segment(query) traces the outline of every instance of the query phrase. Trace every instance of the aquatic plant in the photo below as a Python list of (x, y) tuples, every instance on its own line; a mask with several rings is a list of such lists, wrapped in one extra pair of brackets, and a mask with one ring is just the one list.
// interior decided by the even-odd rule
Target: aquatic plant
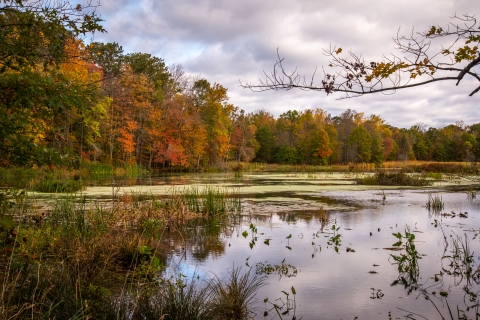
[(394, 286), (398, 284), (403, 284), (408, 293), (409, 294), (418, 288), (419, 268), (418, 260), (422, 258), (416, 249), (414, 242), (415, 238), (414, 234), (410, 232), (410, 228), (406, 225), (404, 236), (399, 232), (393, 234), (399, 241), (392, 245), (394, 247), (399, 248), (404, 245), (405, 247), (405, 254), (401, 253), (400, 255), (389, 254), (391, 258), (395, 261), (391, 264), (396, 264), (399, 274), (398, 278), (390, 285)]
[(338, 253), (339, 252), (339, 248), (341, 245), (341, 234), (338, 232), (340, 228), (339, 226), (334, 225), (330, 228), (333, 232), (333, 234), (329, 239), (327, 243), (328, 245), (332, 245), (334, 246), (334, 250)]
[(374, 299), (372, 300), (378, 299), (382, 299), (384, 296), (384, 294), (381, 289), (379, 289), (371, 288), (372, 291), (370, 299)]
[[(476, 262), (473, 252), (470, 248), (469, 240), (466, 233), (463, 239), (454, 233), (449, 243), (444, 233), (445, 240), (444, 247), (444, 254), (442, 258), (442, 270), (429, 279), (435, 280), (433, 284), (423, 284), (418, 286), (420, 287), (419, 294), (432, 304), (441, 319), (470, 319), (467, 313), (473, 311), (476, 320), (480, 315), (479, 311), (480, 303), (478, 296), (478, 289), (473, 286), (480, 284), (480, 267)], [(446, 276), (453, 276), (453, 286), (463, 285), (464, 299), (465, 308), (461, 308), (458, 304), (455, 308), (451, 308), (449, 301), (450, 294), (449, 294), (452, 283)], [(418, 314), (401, 309), (409, 314), (404, 317), (411, 319), (413, 315), (426, 318)], [(436, 300), (439, 300), (443, 306), (443, 311), (440, 305), (437, 306)], [(446, 254), (447, 250), (451, 246), (450, 254)]]
[[(290, 298), (290, 293), (282, 290), (281, 292), (285, 297), (286, 301), (283, 301), (282, 297), (276, 299), (275, 303), (271, 302), (266, 297), (263, 301), (265, 305), (265, 310), (263, 316), (265, 317), (269, 316), (269, 313), (274, 311), (277, 316), (281, 319), (286, 315), (293, 311), (292, 320), (296, 320), (296, 289), (292, 286), (290, 290), (293, 297), (293, 299)], [(269, 308), (267, 304), (271, 306)]]
[(210, 217), (216, 216), (232, 212), (241, 212), (241, 199), (233, 192), (230, 189), (211, 186), (207, 185), (200, 191), (198, 187), (194, 186), (186, 188), (181, 191), (176, 189), (172, 189), (169, 196), (169, 203), (178, 209), (178, 207), (186, 206), (191, 211)]
[(283, 259), (281, 263), (282, 264), (273, 264), (268, 263), (268, 261), (256, 263), (256, 274), (259, 275), (265, 274), (268, 275), (275, 273), (280, 277), (278, 278), (287, 277), (294, 277), (297, 275), (298, 271), (296, 267), (290, 264), (285, 263), (285, 259)]
[(437, 195), (433, 195), (433, 197), (430, 193), (428, 196), (428, 200), (425, 206), (428, 210), (433, 212), (434, 213), (440, 213), (444, 208), (444, 203), (441, 196)]
[(386, 201), (386, 197), (385, 190), (382, 190), (381, 197), (382, 195), (382, 200), (385, 201)]
[[(480, 283), (480, 266), (475, 263), (474, 255), (471, 249), (467, 235), (465, 234), (463, 239), (455, 234), (451, 239), (452, 247), (451, 254), (442, 256), (442, 269), (447, 275), (452, 275), (456, 278), (456, 284), (461, 283), (465, 278), (467, 285), (471, 285), (471, 282)], [(443, 260), (448, 260), (447, 266), (443, 266)]]
[(373, 185), (396, 186), (430, 186), (434, 182), (423, 177), (416, 175), (410, 175), (404, 172), (387, 173), (383, 171), (381, 171), (363, 178), (359, 178), (355, 179), (356, 183), (360, 185)]

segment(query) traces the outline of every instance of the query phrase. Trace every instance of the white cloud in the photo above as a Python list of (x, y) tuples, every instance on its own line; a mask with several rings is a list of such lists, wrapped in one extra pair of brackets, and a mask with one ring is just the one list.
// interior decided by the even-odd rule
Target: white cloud
[(290, 109), (302, 110), (308, 108), (321, 107), (336, 116), (350, 107), (368, 115), (373, 113), (382, 116), (390, 125), (410, 127), (419, 121), (434, 126), (462, 120), (470, 124), (480, 121), (480, 112), (477, 107), (479, 94), (473, 97), (467, 95), (479, 84), (472, 81), (465, 81), (457, 88), (453, 82), (434, 84), (413, 89), (401, 90), (392, 95), (371, 95), (353, 99), (336, 100), (340, 95), (327, 96), (323, 93), (298, 91), (254, 93), (239, 87), (239, 82), (254, 82), (263, 75), (263, 71), (270, 72), (275, 61), (277, 47), (285, 59), (287, 67), (298, 68), (299, 72), (308, 76), (315, 68), (327, 64), (327, 59), (322, 54), (322, 48), (327, 48), (332, 44), (364, 55), (367, 60), (379, 58), (394, 51), (393, 37), (399, 29), (403, 34), (411, 32), (412, 27), (419, 31), (426, 30), (432, 25), (446, 25), (453, 14), (474, 13), (472, 9), (478, 8), (477, 0), (392, 0), (387, 3), (381, 0), (360, 1), (356, 0), (329, 1), (297, 0), (244, 0), (240, 1), (220, 0), (103, 0), (98, 11), (106, 21), (104, 25), (109, 33), (96, 36), (95, 41), (117, 42), (124, 47), (125, 52), (147, 52), (163, 58), (167, 64), (181, 63), (190, 74), (200, 74), (211, 82), (217, 82), (229, 88), (230, 102), (249, 112), (260, 109), (267, 109), (276, 116)]

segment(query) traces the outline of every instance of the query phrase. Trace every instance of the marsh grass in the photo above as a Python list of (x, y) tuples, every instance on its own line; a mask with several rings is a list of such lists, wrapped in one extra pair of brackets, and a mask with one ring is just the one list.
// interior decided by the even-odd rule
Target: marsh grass
[[(212, 292), (216, 286), (223, 286), (214, 292), (219, 293), (230, 285), (233, 306), (242, 305), (243, 314), (249, 310), (245, 305), (251, 301), (252, 287), (236, 268), (232, 271), (229, 285), (216, 278), (208, 279), (213, 283), (199, 286), (197, 281), (180, 278), (163, 280), (162, 273), (166, 261), (168, 242), (164, 242), (164, 234), (173, 232), (178, 233), (194, 219), (201, 217), (217, 221), (229, 211), (240, 205), (240, 199), (229, 199), (235, 194), (216, 188), (204, 188), (172, 193), (168, 199), (158, 198), (152, 195), (136, 193), (119, 196), (111, 204), (102, 204), (90, 201), (83, 197), (66, 196), (55, 200), (40, 212), (33, 209), (25, 192), (7, 188), (0, 196), (0, 276), (1, 283), (0, 298), (0, 311), (3, 319), (47, 318), (64, 319), (148, 319), (152, 318), (177, 319), (213, 319), (217, 316), (209, 312), (214, 304), (218, 310), (220, 301), (227, 301), (224, 296), (218, 299)], [(188, 207), (195, 208), (197, 212), (190, 211)], [(206, 296), (207, 286), (211, 291)], [(241, 290), (245, 286), (246, 293)], [(234, 308), (230, 305), (225, 308)]]
[(206, 217), (213, 217), (228, 214), (226, 213), (240, 212), (242, 208), (241, 204), (241, 200), (232, 190), (225, 188), (211, 186), (207, 185), (200, 189), (198, 186), (192, 186), (181, 190), (173, 188), (171, 190), (167, 201), (168, 205), (177, 210), (180, 208), (188, 208), (188, 210), (202, 215)]
[(363, 178), (359, 178), (355, 179), (356, 183), (360, 185), (372, 185), (395, 186), (430, 186), (434, 182), (423, 177), (416, 175), (410, 175), (404, 172), (400, 172), (388, 173), (381, 171), (371, 175)]
[(66, 180), (50, 179), (46, 178), (39, 181), (33, 186), (32, 191), (47, 193), (73, 193), (84, 189), (83, 181), (81, 179), (73, 180)]
[(58, 170), (51, 170), (47, 168), (39, 168), (35, 169), (31, 168), (0, 168), (0, 187), (19, 189), (23, 189), (29, 191), (33, 191), (49, 193), (71, 193), (79, 191), (85, 188), (79, 171), (70, 171), (62, 169)]
[(433, 195), (429, 194), (427, 203), (425, 205), (428, 210), (433, 212), (436, 213), (440, 213), (444, 208), (444, 203), (441, 196), (437, 195)]
[[(480, 283), (480, 266), (476, 263), (476, 259), (474, 257), (474, 252), (471, 250), (470, 241), (465, 233), (464, 238), (462, 238), (455, 233), (451, 238), (451, 245), (452, 249), (450, 254), (447, 254), (442, 257), (442, 269), (448, 273), (446, 274), (452, 275), (456, 278), (455, 285), (459, 284), (464, 280), (466, 280), (468, 286), (472, 286), (473, 282)], [(449, 262), (447, 264), (443, 264), (444, 259)]]

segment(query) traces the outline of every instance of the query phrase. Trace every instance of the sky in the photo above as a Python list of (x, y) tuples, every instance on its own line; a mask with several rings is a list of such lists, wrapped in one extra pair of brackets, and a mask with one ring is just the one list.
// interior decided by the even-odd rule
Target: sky
[[(339, 93), (327, 95), (323, 92), (297, 90), (257, 92), (242, 88), (239, 83), (256, 83), (265, 73), (270, 73), (277, 58), (277, 48), (287, 68), (309, 77), (315, 69), (328, 66), (328, 59), (322, 54), (322, 50), (331, 46), (342, 47), (345, 55), (349, 50), (361, 55), (368, 61), (379, 61), (381, 57), (392, 53), (401, 55), (392, 39), (398, 32), (402, 35), (428, 30), (432, 25), (447, 26), (454, 14), (480, 14), (480, 2), (476, 0), (327, 0), (111, 0), (101, 0), (97, 12), (104, 20), (103, 25), (108, 33), (94, 34), (94, 41), (119, 43), (126, 53), (140, 52), (152, 54), (165, 60), (166, 65), (181, 64), (189, 75), (200, 77), (228, 88), (229, 102), (246, 111), (266, 110), (276, 117), (289, 110), (320, 108), (335, 116), (349, 109), (380, 116), (393, 126), (408, 128), (421, 122), (428, 127), (439, 127), (460, 121), (471, 124), (480, 122), (479, 93), (471, 97), (467, 96), (479, 85), (477, 80), (464, 79), (457, 87), (454, 82), (442, 82), (410, 89), (401, 90), (392, 95), (377, 94), (342, 100), (343, 95)], [(434, 43), (431, 48), (432, 52), (440, 47)]]

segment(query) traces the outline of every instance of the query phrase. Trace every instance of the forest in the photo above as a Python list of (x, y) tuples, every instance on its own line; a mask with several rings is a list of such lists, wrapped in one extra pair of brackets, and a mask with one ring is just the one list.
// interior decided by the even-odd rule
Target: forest
[(78, 168), (87, 163), (97, 163), (113, 165), (136, 164), (151, 169), (199, 170), (210, 167), (218, 167), (229, 161), (321, 165), (344, 163), (379, 163), (392, 160), (463, 161), (476, 162), (480, 154), (480, 124), (467, 125), (461, 121), (437, 129), (418, 123), (410, 128), (398, 128), (388, 124), (378, 115), (368, 115), (349, 109), (338, 115), (331, 115), (321, 107), (303, 110), (299, 105), (275, 118), (268, 110), (258, 110), (250, 114), (229, 102), (228, 89), (222, 85), (197, 76), (189, 76), (181, 65), (169, 65), (162, 58), (146, 53), (125, 53), (119, 43), (86, 42), (84, 34), (106, 31), (100, 26), (101, 21), (89, 7), (72, 7), (65, 3), (63, 7), (43, 11), (25, 7), (22, 1), (7, 1), (0, 15), (0, 166), (57, 166)]

